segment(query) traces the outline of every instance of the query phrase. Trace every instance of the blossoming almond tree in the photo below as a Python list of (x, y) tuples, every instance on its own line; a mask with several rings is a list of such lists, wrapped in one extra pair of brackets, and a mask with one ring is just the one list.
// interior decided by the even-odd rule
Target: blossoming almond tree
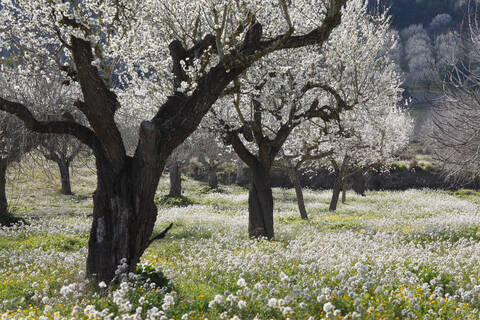
[[(330, 201), (329, 211), (335, 211), (341, 191), (346, 189), (346, 180), (356, 174), (363, 174), (374, 166), (386, 166), (395, 159), (395, 154), (408, 144), (412, 129), (412, 121), (409, 115), (403, 110), (397, 108), (395, 104), (380, 104), (381, 108), (375, 110), (371, 108), (365, 110), (364, 116), (360, 117), (358, 115), (346, 114), (344, 133), (343, 135), (331, 135), (329, 143), (334, 152), (329, 156), (325, 158), (323, 163), (329, 170), (335, 174), (335, 180), (331, 202)], [(343, 197), (342, 202), (346, 202)]]
[[(43, 133), (71, 134), (91, 148), (95, 156), (98, 176), (87, 262), (87, 274), (94, 275), (97, 282), (113, 280), (115, 270), (121, 259), (126, 258), (129, 271), (134, 271), (142, 254), (151, 242), (151, 236), (157, 213), (153, 198), (167, 158), (196, 128), (203, 117), (232, 81), (247, 70), (256, 62), (276, 52), (325, 43), (334, 29), (341, 23), (342, 9), (347, 0), (327, 0), (316, 2), (302, 0), (291, 2), (284, 0), (264, 2), (259, 0), (239, 1), (214, 0), (178, 1), (98, 0), (81, 1), (73, 0), (58, 1), (23, 0), (19, 1), (2, 1), (0, 12), (0, 46), (22, 57), (25, 65), (38, 73), (47, 73), (58, 67), (73, 81), (80, 83), (83, 95), (74, 105), (88, 118), (89, 127), (73, 121), (40, 121), (19, 101), (0, 97), (0, 109), (18, 116), (29, 129)], [(158, 105), (157, 110), (140, 124), (138, 144), (132, 157), (127, 154), (114, 116), (118, 109)]]
[[(369, 101), (376, 108), (376, 102), (390, 106), (398, 101), (398, 76), (393, 68), (393, 64), (386, 54), (394, 45), (389, 30), (389, 17), (385, 14), (371, 16), (367, 11), (367, 2), (363, 0), (356, 0), (348, 3), (344, 12), (343, 23), (333, 31), (329, 41), (321, 47), (301, 48), (294, 50), (277, 52), (253, 65), (243, 76), (235, 80), (229, 91), (234, 96), (223, 99), (211, 112), (218, 122), (213, 124), (222, 131), (227, 142), (231, 144), (238, 155), (251, 168), (252, 180), (249, 196), (249, 237), (261, 237), (274, 238), (273, 218), (273, 200), (270, 179), (270, 169), (292, 131), (308, 119), (314, 119), (323, 132), (331, 127), (342, 128), (342, 113), (348, 111), (355, 115), (357, 105), (365, 105)], [(290, 149), (297, 149), (301, 147), (294, 139), (287, 142)], [(234, 110), (220, 108), (225, 104), (230, 102)], [(297, 130), (299, 135), (304, 135), (303, 130)]]
[(202, 165), (207, 172), (208, 187), (213, 190), (218, 189), (218, 184), (217, 169), (223, 164), (221, 163), (233, 162), (235, 153), (233, 151), (231, 147), (225, 145), (220, 136), (209, 130), (202, 125), (191, 137), (195, 143), (192, 147), (193, 151), (193, 155)]
[[(10, 64), (5, 64), (0, 66), (0, 93), (2, 97), (14, 100), (19, 101), (23, 104), (35, 108), (33, 110), (36, 114), (43, 113), (48, 114), (49, 103), (55, 102), (62, 106), (62, 101), (68, 101), (72, 90), (64, 88), (54, 81), (40, 77), (32, 77), (24, 68)], [(7, 200), (5, 192), (6, 174), (7, 167), (12, 163), (20, 161), (24, 155), (37, 147), (42, 141), (38, 135), (25, 129), (17, 118), (10, 114), (0, 111), (0, 215), (5, 215), (7, 212)], [(0, 218), (0, 222), (6, 220)]]
[[(394, 153), (408, 143), (411, 127), (409, 117), (397, 107), (402, 99), (401, 76), (395, 63), (391, 58), (391, 51), (396, 49), (396, 35), (389, 30), (388, 16), (383, 15), (366, 24), (359, 24), (354, 28), (345, 32), (350, 37), (340, 46), (332, 46), (330, 54), (338, 59), (337, 68), (330, 68), (329, 78), (341, 89), (341, 97), (347, 101), (355, 101), (356, 105), (354, 109), (345, 111), (339, 115), (338, 121), (326, 123), (312, 119), (297, 127), (290, 136), (283, 148), (283, 159), (288, 160), (292, 168), (298, 168), (305, 164), (314, 168), (325, 166), (337, 174), (330, 210), (334, 211), (345, 179), (357, 173), (359, 169), (364, 170), (379, 162), (389, 161)], [(333, 44), (340, 44), (338, 40)]]

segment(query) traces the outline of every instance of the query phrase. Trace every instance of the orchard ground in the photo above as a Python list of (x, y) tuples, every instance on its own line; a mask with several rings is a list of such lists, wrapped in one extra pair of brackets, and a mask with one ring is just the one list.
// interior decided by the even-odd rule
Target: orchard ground
[[(184, 177), (184, 195), (194, 203), (186, 207), (160, 206), (156, 227), (158, 233), (171, 222), (175, 225), (164, 240), (155, 242), (143, 256), (143, 276), (119, 274), (120, 285), (103, 288), (97, 295), (84, 274), (92, 207), (91, 194), (95, 188), (95, 170), (83, 165), (76, 168), (72, 180), (74, 196), (60, 196), (56, 171), (29, 170), (24, 166), (21, 174), (14, 167), (9, 174), (8, 196), (12, 210), (28, 221), (29, 225), (0, 229), (0, 319), (11, 319), (208, 319), (479, 319), (480, 303), (480, 196), (474, 192), (449, 192), (426, 190), (410, 190), (403, 192), (369, 192), (365, 198), (349, 193), (346, 204), (340, 204), (336, 214), (327, 212), (331, 191), (304, 191), (310, 221), (302, 221), (297, 213), (294, 190), (274, 189), (276, 241), (254, 241), (247, 238), (248, 190), (235, 186), (221, 186), (222, 192), (210, 192), (199, 182)], [(168, 193), (168, 178), (163, 178), (158, 189), (158, 199)], [(170, 281), (166, 282), (160, 270)]]

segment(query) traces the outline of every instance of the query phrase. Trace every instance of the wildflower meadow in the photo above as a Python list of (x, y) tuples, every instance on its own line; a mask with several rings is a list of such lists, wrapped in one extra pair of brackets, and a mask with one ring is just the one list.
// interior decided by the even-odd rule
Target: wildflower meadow
[[(480, 257), (480, 196), (472, 191), (451, 192), (428, 190), (412, 190), (393, 192), (368, 192), (365, 197), (348, 193), (347, 203), (339, 205), (336, 213), (329, 213), (328, 208), (331, 190), (319, 191), (305, 190), (305, 198), (310, 220), (302, 220), (298, 214), (293, 190), (274, 188), (276, 237), (273, 241), (248, 239), (247, 229), (248, 192), (243, 187), (222, 185), (219, 192), (210, 192), (199, 182), (183, 177), (184, 194), (192, 204), (182, 207), (167, 205), (160, 206), (154, 234), (173, 222), (173, 227), (164, 239), (154, 243), (143, 256), (135, 274), (124, 272), (124, 266), (118, 265), (114, 284), (101, 283), (96, 291), (84, 272), (90, 227), (91, 195), (95, 188), (94, 176), (88, 167), (79, 167), (73, 178), (74, 196), (59, 195), (56, 179), (42, 170), (22, 170), (22, 174), (11, 173), (7, 191), (12, 199), (11, 208), (28, 223), (1, 228), (0, 233), (0, 319), (317, 319), (478, 319), (480, 302)], [(157, 193), (159, 199), (168, 191), (168, 181), (162, 177)]]

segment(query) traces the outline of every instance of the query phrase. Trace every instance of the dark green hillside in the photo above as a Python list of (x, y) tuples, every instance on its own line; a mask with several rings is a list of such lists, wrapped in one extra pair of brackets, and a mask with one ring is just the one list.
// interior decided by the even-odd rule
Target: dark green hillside
[[(380, 0), (382, 6), (391, 7), (391, 13), (393, 17), (392, 23), (394, 28), (398, 29), (402, 29), (412, 24), (418, 24), (420, 23), (427, 27), (434, 17), (439, 14), (446, 13), (450, 14), (456, 24), (460, 23), (464, 17), (466, 10), (462, 0)], [(371, 0), (372, 9), (376, 5), (377, 1), (375, 0)]]

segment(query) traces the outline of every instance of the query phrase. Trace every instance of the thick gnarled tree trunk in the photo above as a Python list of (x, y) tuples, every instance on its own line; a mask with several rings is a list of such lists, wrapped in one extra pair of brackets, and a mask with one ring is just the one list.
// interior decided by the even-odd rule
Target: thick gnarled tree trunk
[(97, 159), (98, 177), (98, 184), (94, 196), (93, 219), (89, 242), (89, 249), (87, 261), (87, 270), (90, 275), (94, 275), (97, 281), (110, 281), (115, 278), (115, 271), (123, 258), (128, 266), (126, 272), (134, 272), (141, 256), (149, 244), (157, 214), (157, 209), (153, 201), (156, 188), (155, 182), (159, 177), (157, 172), (151, 172), (150, 179), (141, 179), (136, 166), (132, 165), (132, 161), (127, 161), (127, 164), (119, 174), (115, 174), (103, 164), (99, 165)]
[(248, 230), (250, 238), (257, 238), (264, 237), (268, 239), (273, 239), (274, 235), (273, 214), (273, 199), (272, 190), (270, 182), (270, 168), (267, 166), (263, 166), (258, 163), (255, 167), (251, 168), (251, 186), (249, 192), (248, 204), (249, 206), (249, 219)]
[(174, 162), (170, 168), (169, 179), (170, 177), (170, 184), (169, 197), (178, 198), (180, 198), (182, 194), (181, 174), (181, 170), (180, 165), (176, 162)]

